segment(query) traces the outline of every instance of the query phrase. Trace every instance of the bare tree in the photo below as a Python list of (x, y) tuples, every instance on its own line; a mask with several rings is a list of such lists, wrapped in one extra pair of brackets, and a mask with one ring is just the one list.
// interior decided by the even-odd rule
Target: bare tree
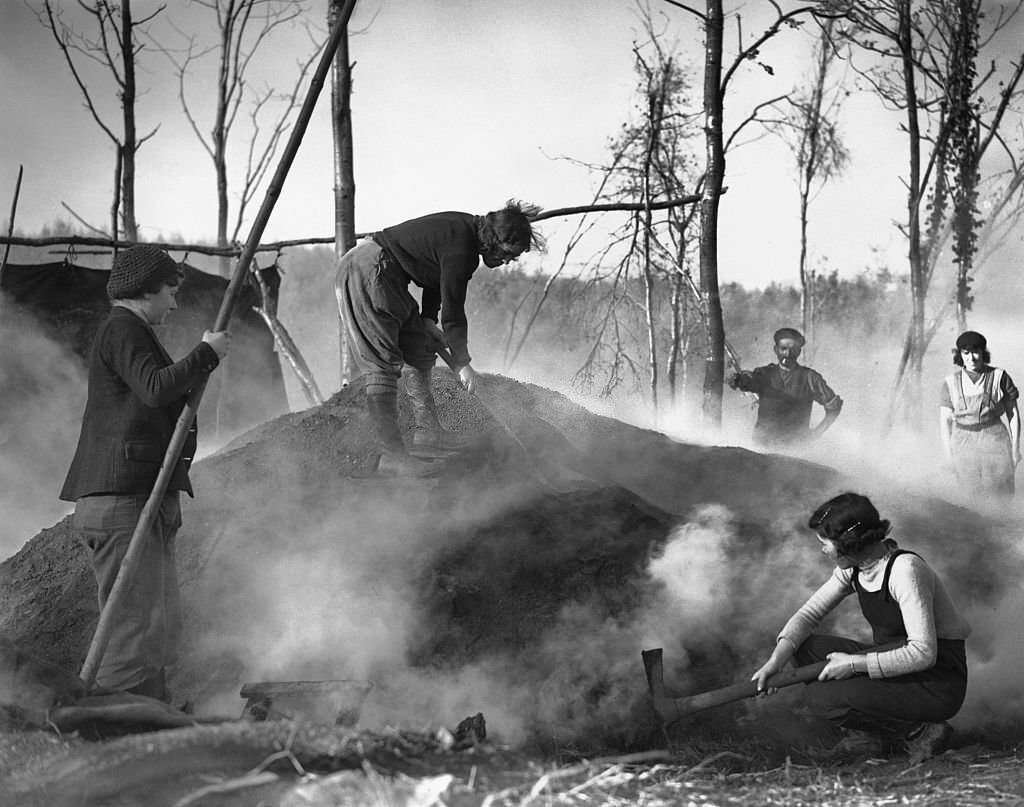
[[(922, 357), (950, 305), (944, 301), (928, 322), (927, 301), (936, 267), (952, 237), (956, 303), (965, 312), (970, 303), (969, 278), (978, 265), (974, 254), (1000, 225), (994, 218), (1020, 209), (1011, 202), (1021, 185), (1013, 179), (1020, 172), (1006, 134), (1013, 120), (1020, 121), (1020, 83), (1024, 70), (1024, 48), (1008, 63), (992, 42), (1021, 8), (1019, 1), (991, 16), (982, 15), (975, 0), (943, 0), (917, 5), (908, 0), (884, 0), (880, 2), (853, 2), (847, 9), (852, 25), (845, 33), (856, 48), (873, 56), (878, 63), (859, 71), (885, 104), (903, 112), (908, 151), (907, 220), (900, 227), (907, 239), (912, 312), (886, 418), (892, 423), (901, 405), (911, 424), (920, 423)], [(1015, 162), (1012, 171), (1000, 173), (998, 182), (985, 182), (979, 173), (990, 148)], [(987, 216), (978, 213), (977, 192), (985, 184), (992, 199)], [(981, 64), (989, 65), (982, 74), (977, 71)]]
[[(603, 175), (595, 203), (636, 201), (634, 214), (614, 232), (606, 248), (589, 261), (590, 284), (600, 304), (590, 306), (592, 344), (576, 377), (590, 384), (599, 376), (605, 377), (603, 391), (609, 392), (629, 374), (645, 381), (653, 408), (657, 411), (662, 384), (662, 351), (669, 394), (675, 399), (680, 366), (685, 364), (686, 318), (691, 289), (684, 281), (692, 251), (687, 229), (693, 221), (694, 205), (663, 205), (664, 200), (685, 198), (687, 186), (700, 186), (695, 157), (687, 147), (697, 133), (697, 114), (690, 101), (690, 82), (672, 47), (667, 45), (647, 6), (639, 7), (647, 39), (634, 47), (638, 105), (637, 121), (625, 124), (620, 134), (610, 142), (611, 158), (608, 166), (587, 166)], [(642, 362), (632, 357), (634, 339), (644, 346)], [(612, 270), (607, 269), (609, 258), (615, 261)], [(667, 306), (669, 323), (665, 328)]]
[(823, 22), (813, 53), (813, 69), (807, 86), (794, 92), (780, 104), (782, 113), (781, 117), (766, 124), (789, 145), (793, 154), (798, 174), (799, 219), (800, 243), (798, 270), (801, 292), (801, 318), (804, 335), (812, 346), (815, 314), (815, 273), (810, 263), (808, 234), (811, 202), (829, 180), (841, 173), (849, 161), (849, 154), (842, 141), (836, 121), (842, 101), (850, 94), (846, 87), (830, 82), (830, 74), (837, 55), (832, 38), (835, 20), (829, 18)]
[[(673, 402), (685, 385), (689, 353), (704, 322), (703, 298), (690, 273), (696, 252), (695, 222), (700, 196), (686, 188), (700, 190), (702, 179), (692, 145), (699, 133), (698, 112), (691, 100), (692, 85), (686, 69), (647, 6), (638, 4), (647, 39), (634, 45), (637, 109), (636, 119), (623, 125), (618, 135), (610, 141), (608, 162), (600, 165), (573, 161), (601, 178), (591, 205), (572, 210), (583, 214), (554, 272), (527, 291), (514, 310), (505, 354), (510, 364), (516, 360), (541, 310), (569, 262), (597, 221), (589, 214), (611, 210), (628, 210), (633, 214), (614, 230), (598, 251), (584, 260), (580, 294), (588, 294), (588, 305), (577, 313), (590, 344), (574, 377), (576, 383), (597, 387), (605, 395), (627, 380), (646, 385), (653, 405), (657, 407), (663, 390)], [(513, 336), (522, 309), (530, 299), (534, 303), (513, 349)]]
[(705, 0), (703, 10), (676, 0), (664, 0), (668, 4), (685, 11), (697, 19), (703, 30), (705, 63), (703, 96), (705, 165), (700, 214), (699, 252), (700, 274), (700, 289), (704, 307), (706, 352), (702, 410), (706, 424), (717, 426), (721, 423), (723, 386), (727, 351), (719, 283), (718, 234), (719, 205), (724, 186), (727, 150), (745, 126), (757, 120), (761, 108), (779, 100), (773, 99), (760, 104), (726, 138), (723, 126), (726, 99), (730, 84), (744, 65), (752, 60), (771, 73), (770, 66), (758, 60), (760, 49), (786, 28), (800, 26), (802, 18), (814, 15), (831, 16), (816, 5), (802, 5), (785, 12), (774, 0), (766, 2), (775, 18), (760, 34), (751, 39), (744, 39), (737, 15), (738, 51), (726, 65), (724, 50), (725, 17), (722, 0)]
[[(156, 133), (158, 126), (142, 137), (137, 134), (135, 107), (137, 95), (135, 68), (137, 55), (143, 48), (136, 38), (136, 29), (147, 24), (165, 9), (162, 5), (141, 20), (133, 20), (130, 0), (114, 3), (107, 0), (78, 0), (77, 5), (89, 21), (89, 30), (78, 30), (66, 21), (62, 8), (55, 8), (52, 0), (44, 0), (42, 10), (37, 13), (38, 20), (51, 32), (93, 119), (115, 147), (115, 161), (113, 197), (110, 212), (110, 236), (116, 239), (122, 231), (126, 241), (137, 241), (138, 235), (135, 200), (136, 153), (142, 145)], [(101, 66), (112, 79), (114, 94), (119, 100), (120, 126), (114, 125), (103, 111), (95, 89), (90, 85), (85, 68), (90, 61)]]
[[(259, 55), (272, 44), (275, 33), (300, 20), (308, 9), (304, 0), (192, 0), (193, 4), (207, 10), (213, 17), (217, 37), (216, 44), (203, 45), (199, 35), (178, 31), (187, 41), (180, 51), (161, 47), (177, 71), (180, 103), (191, 128), (212, 162), (215, 175), (217, 203), (217, 243), (221, 248), (236, 240), (245, 222), (247, 208), (266, 178), (292, 115), (301, 102), (300, 91), (320, 49), (310, 34), (310, 53), (297, 61), (294, 78), (283, 93), (272, 86), (254, 87), (249, 78), (250, 70)], [(216, 54), (216, 94), (212, 122), (207, 129), (200, 125), (196, 102), (191, 100), (188, 91), (189, 80), (201, 61), (212, 53)], [(237, 186), (234, 222), (230, 225), (229, 145), (243, 109), (248, 117), (244, 165)]]

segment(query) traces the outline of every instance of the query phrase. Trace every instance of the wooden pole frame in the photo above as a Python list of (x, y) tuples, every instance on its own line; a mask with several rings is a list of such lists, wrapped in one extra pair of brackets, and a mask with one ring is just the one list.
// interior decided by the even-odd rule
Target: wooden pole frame
[[(152, 525), (193, 422), (206, 385), (204, 380), (191, 390), (167, 449), (153, 489), (144, 506), (109, 596), (101, 613), (80, 676), (88, 689), (92, 687), (109, 640), (113, 621), (125, 591), (136, 573), (144, 541)], [(225, 293), (212, 331), (226, 330), (239, 289), (246, 278), (260, 240), (307, 127), (317, 100), (356, 0), (347, 0), (344, 10), (329, 37), (285, 150), (276, 170)]]
[[(0, 238), (0, 244), (16, 245), (38, 248), (50, 246), (92, 246), (113, 249), (122, 249), (143, 243), (169, 251), (181, 251), (213, 256), (232, 256), (241, 255), (243, 248), (239, 246), (219, 247), (207, 244), (161, 242), (134, 242), (103, 237), (66, 235), (35, 238), (9, 236)], [(632, 212), (646, 209), (644, 203), (618, 202), (557, 208), (542, 211), (530, 220), (539, 221), (557, 217), (606, 212)], [(255, 249), (259, 252), (280, 252), (286, 248), (292, 247), (337, 244), (337, 236), (326, 236), (285, 240), (260, 244)], [(652, 211), (694, 204), (702, 200), (698, 194), (649, 204)], [(373, 231), (354, 234), (357, 240), (371, 235)], [(728, 189), (723, 187), (721, 194), (726, 193)]]

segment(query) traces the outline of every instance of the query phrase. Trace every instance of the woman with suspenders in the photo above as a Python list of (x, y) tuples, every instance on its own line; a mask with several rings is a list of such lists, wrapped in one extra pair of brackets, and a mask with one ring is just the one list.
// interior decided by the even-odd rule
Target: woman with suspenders
[[(832, 752), (876, 756), (908, 753), (914, 763), (928, 758), (946, 748), (953, 730), (946, 721), (956, 714), (965, 698), (967, 679), (965, 641), (971, 629), (954, 604), (939, 577), (919, 554), (900, 549), (888, 535), (890, 526), (867, 497), (846, 492), (817, 507), (807, 525), (816, 532), (821, 551), (836, 565), (828, 580), (792, 615), (780, 632), (769, 660), (751, 676), (759, 691), (765, 689), (765, 680), (791, 662), (801, 666), (824, 661), (827, 665), (805, 691), (811, 710), (842, 730), (845, 736)], [(824, 618), (851, 594), (855, 594), (874, 638), (871, 644), (814, 632)]]

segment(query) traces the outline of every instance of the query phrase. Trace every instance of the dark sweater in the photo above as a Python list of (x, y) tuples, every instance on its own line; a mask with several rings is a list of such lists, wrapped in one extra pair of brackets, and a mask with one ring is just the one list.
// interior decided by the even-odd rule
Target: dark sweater
[(476, 222), (477, 217), (467, 213), (449, 211), (421, 216), (384, 229), (373, 238), (395, 258), (409, 279), (423, 290), (420, 309), (422, 317), (440, 322), (456, 365), (460, 367), (470, 363), (471, 358), (468, 349), (468, 330), (465, 306), (468, 284), (480, 261)]
[[(78, 446), (59, 498), (71, 502), (88, 495), (107, 494), (149, 493), (152, 489), (189, 390), (217, 366), (219, 360), (214, 349), (203, 341), (179, 362), (172, 362), (150, 326), (131, 310), (116, 305), (97, 332), (90, 357), (87, 401)], [(167, 489), (192, 493), (188, 472), (197, 444), (196, 427), (193, 423)]]

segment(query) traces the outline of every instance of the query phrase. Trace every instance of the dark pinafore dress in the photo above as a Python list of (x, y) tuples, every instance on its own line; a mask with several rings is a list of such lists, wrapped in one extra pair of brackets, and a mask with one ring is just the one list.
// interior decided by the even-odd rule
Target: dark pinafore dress
[[(808, 700), (815, 712), (842, 727), (877, 732), (903, 733), (909, 725), (924, 722), (941, 722), (949, 719), (960, 709), (966, 693), (967, 669), (964, 641), (939, 638), (936, 663), (932, 668), (890, 678), (873, 679), (864, 674), (847, 679), (811, 683), (806, 690)], [(843, 637), (814, 634), (801, 645), (794, 657), (797, 664), (804, 665), (826, 660), (831, 651), (858, 654), (886, 645), (898, 646), (906, 641), (907, 635), (899, 605), (893, 599), (888, 588), (893, 561), (906, 550), (896, 550), (887, 561), (881, 588), (875, 592), (866, 591), (858, 583), (858, 569), (853, 570), (852, 585), (857, 594), (862, 612), (872, 629), (874, 644), (868, 645)]]

